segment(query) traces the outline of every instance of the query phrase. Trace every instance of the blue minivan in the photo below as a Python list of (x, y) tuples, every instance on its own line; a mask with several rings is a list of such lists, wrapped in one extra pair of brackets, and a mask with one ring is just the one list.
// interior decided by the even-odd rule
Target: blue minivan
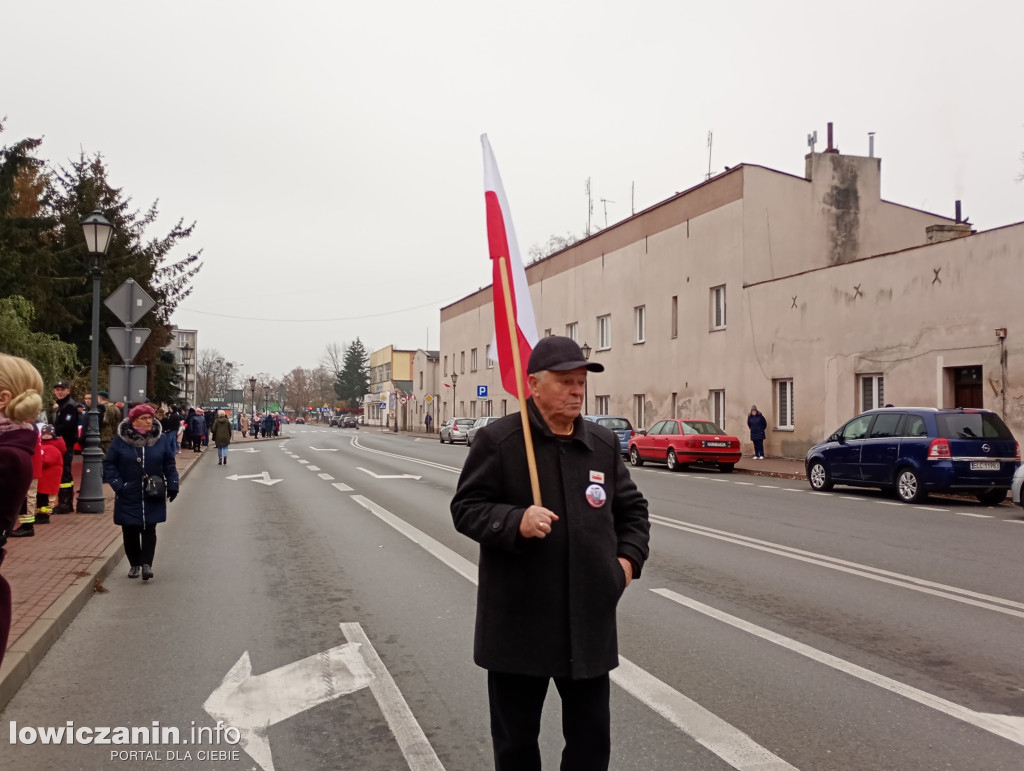
[(583, 415), (584, 419), (601, 425), (613, 431), (619, 438), (621, 452), (625, 456), (629, 454), (629, 441), (633, 434), (633, 429), (630, 422), (627, 418), (607, 415)]
[(909, 503), (921, 501), (930, 493), (951, 492), (975, 495), (983, 504), (997, 504), (1005, 499), (1020, 461), (1019, 445), (1006, 425), (996, 413), (981, 409), (900, 408), (888, 407), (868, 411), (850, 420), (824, 441), (808, 450), (805, 462), (807, 477), (812, 489), (819, 491), (830, 489), (836, 484), (878, 488), (895, 493), (900, 500)]

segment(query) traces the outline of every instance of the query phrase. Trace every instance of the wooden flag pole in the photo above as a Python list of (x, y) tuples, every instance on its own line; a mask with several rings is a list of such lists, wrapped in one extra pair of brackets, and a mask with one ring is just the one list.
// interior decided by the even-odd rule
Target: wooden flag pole
[(509, 333), (522, 422), (525, 446), (534, 505), (542, 506), (538, 474), (530, 424), (525, 394), (525, 386), (519, 344), (511, 295), (507, 258), (503, 256), (499, 258), (499, 265)]

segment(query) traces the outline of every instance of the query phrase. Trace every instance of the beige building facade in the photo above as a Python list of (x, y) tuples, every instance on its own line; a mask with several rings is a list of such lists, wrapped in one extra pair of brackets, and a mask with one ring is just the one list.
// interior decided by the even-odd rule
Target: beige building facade
[(371, 425), (397, 425), (402, 431), (410, 427), (411, 396), (413, 387), (413, 361), (416, 351), (396, 349), (390, 345), (369, 353), (369, 368), (370, 372), (369, 393), (364, 396), (364, 423)]
[[(741, 165), (526, 268), (539, 334), (566, 334), (591, 349), (590, 358), (605, 365), (605, 372), (589, 376), (587, 412), (627, 416), (639, 428), (668, 417), (711, 418), (750, 447), (745, 420), (752, 404), (757, 404), (770, 422), (765, 451), (774, 456), (799, 457), (849, 417), (875, 405), (980, 406), (1000, 412), (1018, 437), (1024, 435), (1024, 328), (1012, 277), (1024, 262), (1024, 223), (973, 235), (969, 225), (881, 199), (881, 159), (828, 152), (808, 154), (804, 178), (753, 165)], [(490, 287), (441, 309), (441, 381), (457, 376), (457, 392), (442, 387), (443, 416), (501, 415), (518, 410), (517, 402), (502, 389), (497, 371), (485, 357), (494, 332)], [(478, 385), (487, 386), (487, 398), (477, 398)]]

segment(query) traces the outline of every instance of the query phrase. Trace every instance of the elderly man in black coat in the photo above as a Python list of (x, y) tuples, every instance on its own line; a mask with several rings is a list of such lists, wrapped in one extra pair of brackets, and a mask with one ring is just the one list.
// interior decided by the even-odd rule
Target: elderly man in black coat
[(477, 432), (450, 507), (457, 530), (480, 543), (479, 576), (474, 661), (487, 670), (495, 769), (541, 769), (538, 739), (543, 702), (552, 677), (562, 700), (564, 739), (562, 769), (607, 769), (610, 756), (609, 671), (618, 665), (616, 606), (627, 585), (639, 575), (648, 555), (649, 527), (647, 503), (624, 467), (616, 434), (580, 417), (587, 371), (603, 372), (603, 365), (586, 362), (578, 345), (569, 338), (551, 336), (539, 341), (528, 362), (529, 385), (532, 395), (527, 404), (543, 505), (533, 505), (521, 417), (512, 414)]

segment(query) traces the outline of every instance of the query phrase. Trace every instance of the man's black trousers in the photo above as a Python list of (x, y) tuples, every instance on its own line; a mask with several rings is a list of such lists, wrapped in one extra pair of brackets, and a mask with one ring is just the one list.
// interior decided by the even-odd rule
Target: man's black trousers
[[(541, 761), (538, 740), (542, 710), (550, 678), (492, 672), (488, 671), (488, 685), (492, 738), (496, 771), (541, 771)], [(561, 771), (602, 771), (608, 768), (610, 756), (610, 677), (606, 674), (597, 678), (581, 680), (553, 678), (562, 702), (562, 726), (565, 743), (560, 767)]]

